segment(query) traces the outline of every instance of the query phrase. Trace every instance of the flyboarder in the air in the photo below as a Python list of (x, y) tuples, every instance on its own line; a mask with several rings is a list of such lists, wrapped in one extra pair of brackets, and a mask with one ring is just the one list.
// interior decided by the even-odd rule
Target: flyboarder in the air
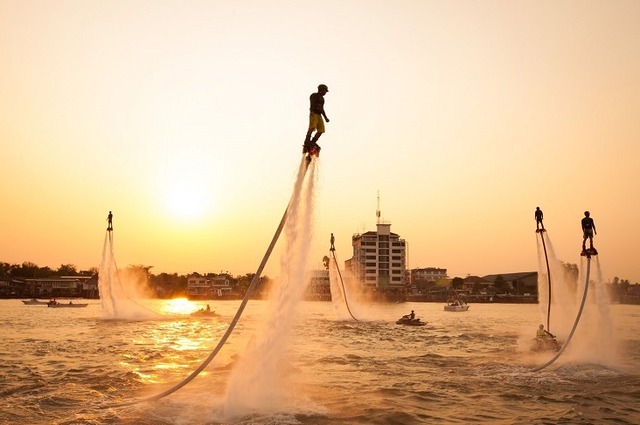
[(543, 223), (543, 214), (542, 210), (538, 207), (536, 207), (535, 214), (534, 214), (536, 222), (536, 232), (538, 232), (545, 231)]
[(108, 224), (107, 231), (112, 231), (113, 229), (112, 221), (113, 215), (111, 211), (110, 210), (107, 219)]
[[(325, 128), (323, 118), (327, 122), (331, 121), (327, 117), (324, 108), (324, 96), (328, 91), (328, 87), (324, 84), (319, 84), (317, 92), (310, 95), (310, 107), (309, 124), (303, 147), (303, 153), (309, 153), (309, 160), (311, 155), (319, 155), (320, 148), (317, 143), (320, 136), (325, 132)], [(315, 131), (315, 133), (312, 138), (313, 131)]]
[[(583, 232), (583, 236), (582, 251), (581, 255), (597, 255), (597, 250), (593, 246), (593, 238), (594, 234), (597, 234), (596, 227), (594, 221), (590, 216), (589, 210), (584, 212), (585, 217), (581, 221), (581, 225)], [(588, 251), (586, 248), (586, 242), (588, 238), (589, 239), (590, 247)]]
[(330, 240), (330, 251), (335, 251), (335, 247), (334, 245), (335, 239), (333, 233), (331, 233)]

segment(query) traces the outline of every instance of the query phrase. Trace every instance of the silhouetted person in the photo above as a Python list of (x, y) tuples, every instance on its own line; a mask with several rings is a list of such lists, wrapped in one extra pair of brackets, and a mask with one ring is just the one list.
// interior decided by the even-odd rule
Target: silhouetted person
[(542, 324), (540, 324), (538, 329), (537, 332), (537, 338), (546, 338), (548, 337), (555, 338), (555, 336), (546, 330), (544, 329), (544, 325)]
[(543, 214), (542, 209), (541, 211), (539, 207), (536, 207), (535, 214), (534, 214), (536, 222), (536, 229), (539, 230), (541, 229), (544, 230), (543, 219)]
[[(311, 147), (316, 146), (317, 148), (317, 142), (320, 136), (325, 132), (325, 128), (323, 118), (327, 122), (331, 121), (327, 117), (324, 108), (324, 96), (328, 91), (328, 87), (323, 84), (319, 84), (317, 92), (310, 95), (310, 106), (309, 125), (304, 144), (303, 153), (308, 152)], [(315, 133), (312, 139), (312, 135), (315, 130)]]
[(412, 321), (415, 317), (415, 315), (414, 310), (411, 310), (411, 314), (410, 312), (409, 317)]
[(330, 242), (330, 251), (335, 251), (335, 247), (334, 245), (335, 239), (333, 233), (331, 233)]
[(595, 224), (593, 220), (590, 216), (589, 210), (584, 212), (585, 217), (581, 220), (581, 224), (583, 232), (583, 239), (582, 248), (584, 252), (586, 249), (586, 240), (589, 239), (590, 245), (590, 249), (593, 249), (593, 238), (594, 234), (597, 234)]
[(107, 231), (113, 230), (112, 219), (113, 219), (113, 215), (111, 211), (110, 210), (107, 218), (108, 224)]

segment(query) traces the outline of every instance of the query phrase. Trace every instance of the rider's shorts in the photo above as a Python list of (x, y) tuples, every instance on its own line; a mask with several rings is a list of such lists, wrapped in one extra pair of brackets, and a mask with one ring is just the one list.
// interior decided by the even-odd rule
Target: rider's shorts
[(314, 113), (310, 113), (309, 122), (309, 130), (315, 130), (319, 133), (323, 133), (325, 132), (324, 121), (321, 115), (319, 114)]

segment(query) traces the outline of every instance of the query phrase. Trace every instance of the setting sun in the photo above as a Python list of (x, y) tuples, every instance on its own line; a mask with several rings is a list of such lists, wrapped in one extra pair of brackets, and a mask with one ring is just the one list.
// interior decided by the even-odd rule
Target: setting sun
[(185, 220), (193, 220), (202, 216), (206, 210), (209, 204), (209, 199), (206, 195), (204, 188), (193, 181), (189, 181), (185, 180), (178, 180), (168, 184), (166, 189), (164, 201), (168, 211), (174, 217)]
[(185, 298), (177, 298), (169, 301), (166, 305), (165, 310), (167, 313), (178, 314), (190, 314), (198, 309), (196, 305), (192, 302)]

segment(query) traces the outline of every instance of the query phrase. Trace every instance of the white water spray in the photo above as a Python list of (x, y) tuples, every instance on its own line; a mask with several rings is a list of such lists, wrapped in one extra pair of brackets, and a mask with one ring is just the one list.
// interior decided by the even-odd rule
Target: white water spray
[(329, 267), (329, 271), (330, 289), (332, 304), (335, 310), (339, 320), (353, 320), (347, 308), (346, 300), (348, 300), (349, 293), (344, 293), (347, 291), (345, 286), (344, 291), (340, 279), (338, 268), (339, 266), (334, 259), (333, 256), (330, 256)]
[[(568, 359), (577, 362), (586, 362), (608, 364), (617, 363), (617, 344), (614, 331), (613, 320), (610, 310), (610, 301), (608, 292), (603, 278), (598, 255), (591, 257), (590, 291), (585, 309), (575, 336)], [(579, 280), (580, 290), (584, 289), (585, 269), (586, 258), (582, 257)]]
[(330, 290), (331, 291), (332, 303), (336, 311), (339, 320), (353, 321), (354, 320), (360, 321), (375, 320), (376, 315), (371, 313), (367, 307), (370, 302), (364, 289), (350, 271), (340, 269), (334, 252), (330, 257), (329, 268)]
[(119, 270), (115, 258), (113, 236), (113, 230), (106, 232), (102, 253), (102, 259), (99, 271), (98, 283), (101, 303), (104, 316), (111, 319), (124, 319), (137, 320), (153, 318), (159, 316), (140, 304), (137, 299), (139, 298), (139, 290), (147, 282), (143, 282), (144, 277), (136, 275), (132, 273), (126, 273)]
[[(617, 346), (613, 330), (612, 318), (609, 307), (609, 298), (603, 278), (598, 255), (591, 257), (591, 272), (589, 276), (589, 293), (577, 328), (568, 348), (563, 355), (564, 360), (579, 362), (611, 363), (616, 361)], [(587, 257), (581, 257), (577, 282), (567, 273), (565, 268), (555, 255), (552, 244), (547, 232), (543, 232), (545, 240), (551, 275), (551, 322), (550, 329), (558, 338), (561, 343), (566, 339), (573, 325), (579, 310), (584, 293), (587, 276)], [(538, 282), (539, 300), (541, 312), (541, 323), (545, 323), (549, 296), (544, 254), (541, 249), (541, 243), (538, 237)], [(532, 331), (531, 337), (536, 334)]]
[(290, 395), (285, 390), (285, 378), (283, 366), (283, 358), (290, 343), (292, 328), (296, 320), (296, 309), (302, 298), (308, 282), (308, 255), (312, 233), (314, 192), (316, 175), (317, 161), (312, 161), (305, 179), (304, 169), (299, 171), (285, 229), (285, 244), (281, 259), (281, 278), (270, 294), (269, 307), (261, 329), (252, 338), (245, 352), (232, 372), (229, 381), (223, 408), (223, 417), (228, 418), (242, 416), (257, 412), (264, 413), (286, 410), (287, 400)]
[(541, 315), (541, 319), (540, 323), (546, 324), (549, 296), (551, 296), (550, 326), (548, 330), (557, 336), (563, 338), (567, 336), (571, 328), (582, 293), (576, 290), (576, 282), (571, 281), (571, 277), (566, 273), (565, 268), (562, 263), (556, 256), (553, 245), (546, 231), (541, 234), (545, 239), (545, 243), (548, 259), (551, 278), (551, 294), (548, 293), (549, 286), (544, 254), (540, 238), (537, 238), (538, 257), (538, 282), (539, 304)]

